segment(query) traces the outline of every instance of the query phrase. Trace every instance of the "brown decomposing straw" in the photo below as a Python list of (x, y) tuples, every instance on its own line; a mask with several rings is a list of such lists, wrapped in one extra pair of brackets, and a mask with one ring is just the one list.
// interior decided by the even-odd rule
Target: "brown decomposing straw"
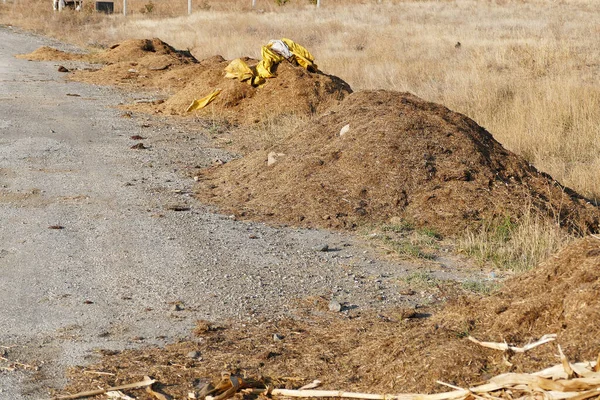
[[(257, 387), (265, 385), (256, 381), (246, 380), (241, 377), (224, 373), (221, 380), (216, 386), (208, 385), (203, 388), (200, 393), (190, 393), (191, 398), (210, 400), (226, 400), (238, 393), (260, 395), (308, 398), (341, 398), (373, 400), (505, 400), (549, 399), (556, 400), (583, 400), (600, 396), (600, 353), (597, 361), (570, 363), (559, 345), (558, 350), (562, 363), (535, 373), (506, 373), (491, 378), (487, 383), (469, 388), (463, 388), (442, 382), (437, 382), (455, 390), (433, 394), (375, 394), (352, 392), (337, 390), (313, 390), (320, 382), (316, 381), (298, 390)], [(65, 396), (56, 397), (52, 400), (77, 399), (102, 394), (111, 391), (147, 387), (147, 391), (155, 397), (162, 400), (167, 397), (150, 389), (155, 381), (146, 376), (143, 381), (102, 390), (97, 390)], [(470, 338), (474, 342), (486, 347), (505, 351), (509, 350), (523, 352), (555, 339), (555, 335), (545, 335), (542, 339), (523, 348), (512, 347), (505, 343), (483, 342)]]

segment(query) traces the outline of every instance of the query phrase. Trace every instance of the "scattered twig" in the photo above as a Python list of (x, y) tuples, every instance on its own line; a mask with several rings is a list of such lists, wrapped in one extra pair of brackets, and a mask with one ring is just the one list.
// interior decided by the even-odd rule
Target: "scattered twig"
[(124, 394), (123, 392), (119, 391), (111, 391), (106, 393), (107, 397), (112, 399), (131, 400), (135, 400), (135, 399), (131, 397)]
[(113, 373), (98, 371), (88, 370), (83, 371), (83, 373), (89, 374), (102, 375), (115, 376), (115, 374)]
[(506, 343), (490, 342), (486, 342), (480, 341), (471, 336), (468, 336), (468, 340), (485, 347), (497, 350), (506, 351), (510, 350), (516, 353), (523, 353), (541, 345), (555, 340), (557, 336), (556, 334), (549, 334), (545, 335), (537, 341), (529, 344), (522, 347), (511, 346)]
[(558, 345), (559, 357), (560, 355), (561, 362), (568, 379), (574, 378), (575, 374), (567, 358), (563, 352), (561, 347), (562, 346)]
[(420, 394), (400, 394), (396, 395), (380, 394), (375, 394), (352, 392), (348, 392), (333, 390), (303, 390), (281, 389), (247, 389), (242, 392), (246, 393), (259, 395), (264, 394), (275, 396), (279, 395), (281, 396), (311, 398), (319, 397), (324, 398), (346, 398), (370, 400), (453, 400), (464, 399), (471, 394), (468, 390), (460, 390), (449, 392), (426, 395)]
[(117, 391), (125, 389), (133, 389), (145, 387), (149, 386), (155, 383), (157, 381), (153, 379), (145, 379), (141, 381), (114, 387), (110, 387), (105, 389), (101, 389), (83, 392), (77, 393), (72, 395), (68, 395), (53, 397), (52, 400), (68, 400), (77, 399), (99, 395), (104, 394), (108, 392)]
[(441, 381), (438, 380), (435, 382), (441, 385), (446, 386), (455, 390), (465, 390), (464, 388), (454, 385)]
[[(151, 385), (146, 387), (146, 392), (150, 394), (158, 400), (171, 400), (171, 397), (155, 390), (154, 391), (153, 385)], [(143, 377), (148, 380), (152, 379), (151, 378), (147, 376)]]
[(313, 389), (321, 385), (321, 381), (319, 380), (314, 380), (314, 381), (310, 383), (299, 388), (299, 390), (304, 390)]
[(172, 399), (168, 396), (153, 389), (151, 384), (151, 386), (147, 386), (145, 390), (148, 393), (158, 400), (168, 400)]

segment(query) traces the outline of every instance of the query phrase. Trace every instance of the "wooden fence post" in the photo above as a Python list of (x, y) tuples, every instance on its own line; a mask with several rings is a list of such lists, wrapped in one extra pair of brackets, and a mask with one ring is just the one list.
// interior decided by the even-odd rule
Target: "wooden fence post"
[(188, 0), (188, 15), (191, 15), (192, 13), (192, 0)]
[(316, 4), (317, 8), (319, 8), (321, 4), (321, 0), (317, 0)]
[(126, 16), (127, 14), (127, 0), (123, 0), (123, 15)]

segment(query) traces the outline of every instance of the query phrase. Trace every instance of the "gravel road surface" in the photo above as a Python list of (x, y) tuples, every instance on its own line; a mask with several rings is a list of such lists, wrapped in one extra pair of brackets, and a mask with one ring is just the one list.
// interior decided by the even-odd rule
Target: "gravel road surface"
[[(395, 282), (412, 267), (379, 260), (373, 250), (355, 237), (326, 231), (271, 227), (258, 223), (239, 222), (198, 203), (190, 195), (194, 181), (180, 172), (187, 164), (208, 165), (215, 157), (228, 158), (225, 152), (213, 146), (204, 135), (188, 132), (184, 127), (141, 115), (126, 119), (115, 105), (144, 95), (66, 81), (53, 62), (31, 62), (14, 58), (15, 54), (31, 52), (43, 44), (66, 48), (63, 44), (0, 26), (0, 357), (0, 399), (47, 399), (48, 388), (62, 386), (64, 367), (93, 361), (94, 349), (113, 349), (165, 343), (188, 337), (197, 319), (221, 320), (241, 319), (250, 321), (257, 316), (291, 314), (296, 300), (313, 295), (329, 296), (357, 309), (373, 309), (411, 301), (399, 294)], [(133, 150), (131, 135), (144, 135), (148, 150)], [(18, 363), (40, 366), (37, 373)], [(186, 211), (172, 211), (174, 204)], [(318, 251), (326, 244), (330, 251)]]

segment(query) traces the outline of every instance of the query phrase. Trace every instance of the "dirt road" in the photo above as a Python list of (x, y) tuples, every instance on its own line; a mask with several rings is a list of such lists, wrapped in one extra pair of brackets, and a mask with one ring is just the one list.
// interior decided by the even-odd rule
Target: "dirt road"
[[(0, 344), (0, 399), (48, 398), (48, 388), (61, 386), (63, 367), (92, 361), (94, 348), (115, 349), (152, 344), (163, 344), (188, 336), (197, 318), (213, 320), (242, 319), (290, 313), (296, 300), (313, 295), (329, 296), (358, 309), (374, 308), (414, 301), (399, 294), (395, 283), (412, 267), (377, 260), (372, 250), (353, 237), (323, 231), (274, 228), (255, 223), (240, 222), (214, 212), (194, 201), (190, 194), (194, 181), (179, 171), (189, 165), (207, 165), (217, 156), (228, 157), (201, 134), (191, 133), (181, 126), (143, 116), (125, 117), (114, 105), (145, 96), (65, 81), (55, 63), (38, 63), (15, 59), (14, 54), (30, 52), (41, 45), (65, 45), (0, 26)], [(144, 135), (147, 150), (133, 150), (131, 135)], [(318, 251), (326, 244), (331, 251)], [(172, 211), (174, 204), (184, 211)], [(40, 367), (34, 374), (29, 366)]]

